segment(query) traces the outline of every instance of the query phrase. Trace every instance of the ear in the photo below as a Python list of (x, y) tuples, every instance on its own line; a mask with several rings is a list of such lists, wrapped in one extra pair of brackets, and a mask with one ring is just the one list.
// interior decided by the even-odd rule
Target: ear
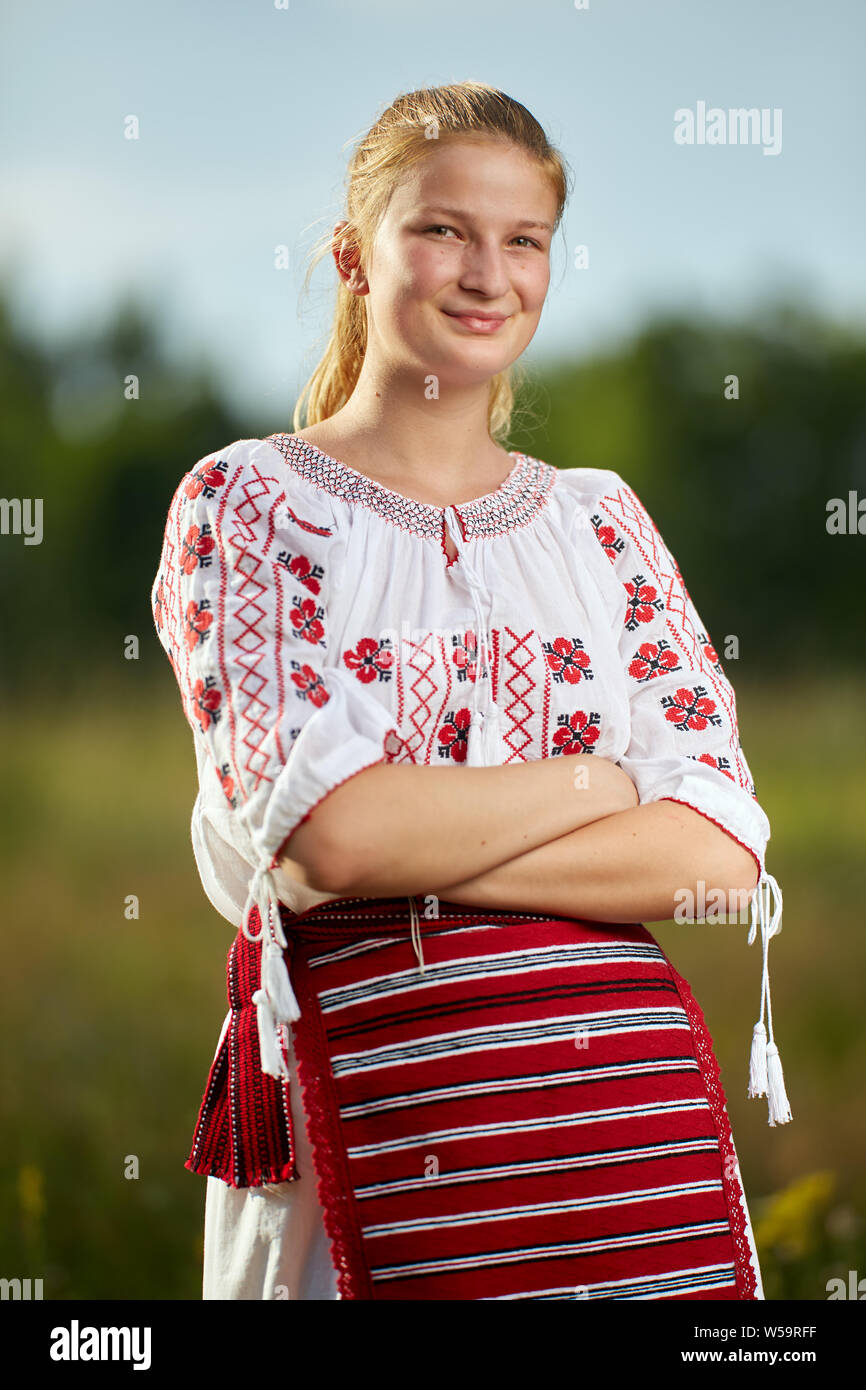
[(364, 294), (368, 292), (369, 286), (360, 264), (360, 250), (354, 239), (341, 237), (343, 230), (350, 224), (344, 219), (335, 224), (332, 236), (332, 253), (338, 274), (348, 289), (354, 293)]

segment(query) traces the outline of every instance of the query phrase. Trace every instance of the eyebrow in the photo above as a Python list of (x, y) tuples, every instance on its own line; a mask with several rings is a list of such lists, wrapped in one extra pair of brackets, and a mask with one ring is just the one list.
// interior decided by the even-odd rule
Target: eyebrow
[[(471, 220), (471, 215), (463, 210), (447, 208), (436, 206), (424, 206), (423, 211), (426, 216), (435, 214), (453, 217), (460, 219)], [(523, 228), (531, 228), (547, 230), (552, 233), (553, 228), (550, 223), (538, 220), (522, 219), (512, 225)]]

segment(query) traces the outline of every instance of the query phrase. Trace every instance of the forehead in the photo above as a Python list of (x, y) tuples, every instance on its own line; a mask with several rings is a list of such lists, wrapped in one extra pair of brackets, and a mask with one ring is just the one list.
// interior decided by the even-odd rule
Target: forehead
[(431, 150), (401, 176), (390, 201), (389, 211), (398, 215), (423, 208), (432, 211), (471, 214), (485, 212), (534, 217), (552, 224), (556, 211), (556, 196), (550, 179), (540, 164), (523, 149), (503, 140), (462, 136), (440, 141), (430, 140)]

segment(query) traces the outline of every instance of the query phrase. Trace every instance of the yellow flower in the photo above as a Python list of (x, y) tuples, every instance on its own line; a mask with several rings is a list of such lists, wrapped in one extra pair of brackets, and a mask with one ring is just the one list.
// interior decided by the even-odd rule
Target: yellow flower
[(779, 1248), (780, 1252), (793, 1258), (801, 1258), (815, 1245), (820, 1223), (832, 1200), (836, 1184), (836, 1174), (828, 1170), (820, 1170), (797, 1179), (781, 1191), (765, 1199), (755, 1221), (756, 1242), (765, 1248)]
[(20, 1167), (18, 1177), (18, 1195), (20, 1209), (25, 1222), (31, 1222), (38, 1223), (44, 1213), (45, 1203), (43, 1188), (43, 1175), (40, 1169), (33, 1165), (25, 1164)]

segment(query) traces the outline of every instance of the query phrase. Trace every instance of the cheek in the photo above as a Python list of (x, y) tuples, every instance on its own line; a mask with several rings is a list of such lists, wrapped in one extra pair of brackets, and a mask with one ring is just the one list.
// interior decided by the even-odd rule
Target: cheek
[(385, 267), (380, 264), (378, 285), (373, 293), (378, 302), (378, 317), (381, 326), (388, 320), (402, 334), (412, 334), (414, 326), (426, 324), (431, 300), (435, 301), (448, 281), (444, 259), (421, 252), (407, 255)]
[(385, 247), (378, 250), (374, 264), (371, 268), (371, 286), (374, 293), (378, 290), (381, 297), (394, 303), (419, 298), (428, 294), (442, 282), (444, 271), (444, 259), (434, 251), (420, 244), (407, 249)]
[(426, 298), (435, 293), (449, 278), (449, 257), (436, 248), (419, 244), (407, 255), (402, 265), (401, 279), (405, 294), (420, 298)]
[(519, 286), (527, 311), (539, 311), (543, 306), (550, 285), (550, 271), (549, 262), (527, 270), (523, 283)]

